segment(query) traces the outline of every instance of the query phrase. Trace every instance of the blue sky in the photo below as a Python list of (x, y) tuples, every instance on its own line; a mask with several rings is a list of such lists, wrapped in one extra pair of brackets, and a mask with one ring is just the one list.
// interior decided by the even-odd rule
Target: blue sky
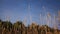
[[(0, 0), (0, 19), (5, 20), (6, 20), (8, 16), (10, 17), (10, 21), (14, 23), (15, 21), (19, 20), (23, 21), (25, 18), (26, 16), (27, 21), (26, 25), (30, 24), (30, 18), (29, 13), (31, 16), (32, 21), (34, 21), (38, 24), (41, 24), (40, 17), (40, 13), (42, 15), (42, 19), (44, 20), (42, 20), (45, 25), (46, 23), (46, 16), (48, 12), (51, 14), (52, 20), (55, 19), (53, 17), (55, 13), (55, 16), (57, 16), (58, 12), (60, 9), (60, 0)], [(30, 4), (30, 9), (28, 11), (28, 7)], [(50, 23), (51, 27), (53, 24), (51, 25)]]

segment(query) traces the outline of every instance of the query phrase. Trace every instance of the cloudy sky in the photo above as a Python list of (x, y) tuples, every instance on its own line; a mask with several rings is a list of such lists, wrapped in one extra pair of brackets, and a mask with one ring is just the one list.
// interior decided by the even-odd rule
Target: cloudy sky
[[(46, 24), (48, 21), (46, 19), (47, 14), (50, 13), (51, 17), (52, 18), (48, 20), (51, 22), (50, 24), (51, 27), (53, 24), (52, 22), (54, 22), (54, 15), (57, 16), (58, 12), (60, 9), (60, 0), (0, 0), (0, 19), (5, 20), (9, 19), (12, 23), (16, 22), (18, 20), (24, 21), (25, 20), (26, 21), (26, 25), (31, 24), (31, 22), (36, 22), (38, 24)], [(41, 15), (41, 16), (40, 17), (40, 15)], [(51, 25), (51, 23), (52, 23), (52, 24)]]

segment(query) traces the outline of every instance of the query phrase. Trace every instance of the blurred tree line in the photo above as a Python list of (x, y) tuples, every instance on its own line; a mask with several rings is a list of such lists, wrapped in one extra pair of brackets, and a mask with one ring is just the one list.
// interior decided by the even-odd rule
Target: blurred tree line
[(0, 34), (60, 34), (60, 30), (48, 27), (47, 25), (43, 25), (41, 26), (34, 23), (30, 24), (32, 25), (25, 26), (22, 21), (17, 21), (17, 22), (13, 24), (9, 21), (4, 21), (0, 20)]

